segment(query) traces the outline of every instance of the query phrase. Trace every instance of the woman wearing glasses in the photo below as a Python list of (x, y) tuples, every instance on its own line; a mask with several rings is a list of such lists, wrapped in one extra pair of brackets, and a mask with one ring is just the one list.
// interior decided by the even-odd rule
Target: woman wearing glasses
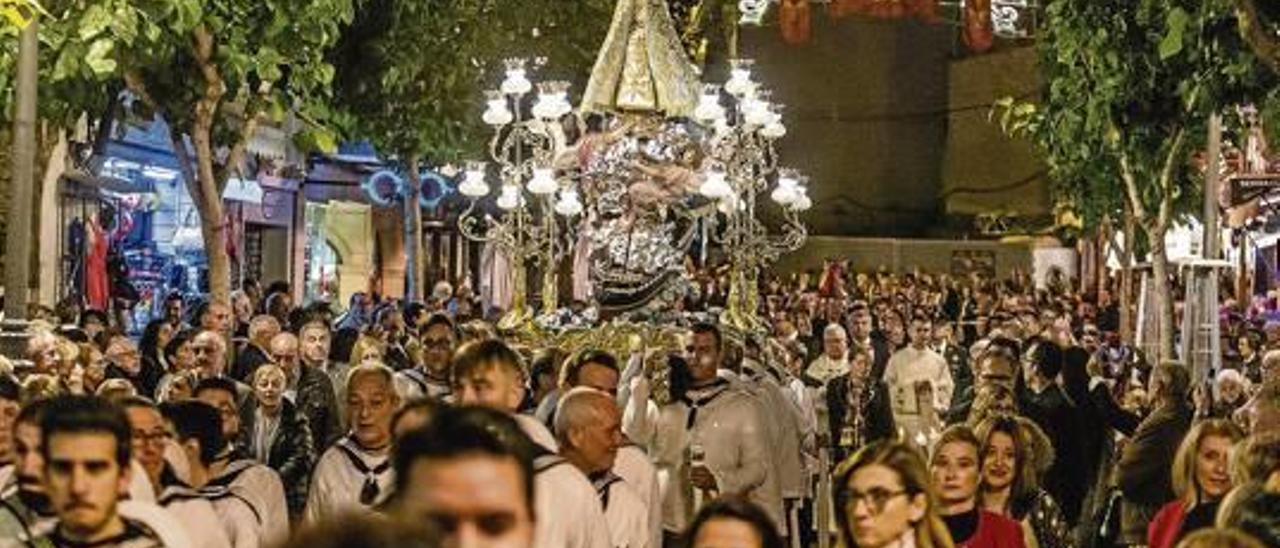
[(1074, 545), (1070, 529), (1059, 506), (1047, 492), (1040, 488), (1040, 481), (1053, 459), (1053, 449), (1046, 435), (1031, 420), (1011, 415), (999, 414), (990, 416), (980, 422), (975, 429), (976, 437), (983, 443), (980, 499), (983, 510), (1019, 521), (1040, 548), (1068, 548)]
[(837, 468), (834, 480), (834, 497), (838, 514), (837, 520), (843, 545), (849, 548), (913, 547), (920, 548), (950, 548), (954, 546), (938, 513), (937, 504), (930, 490), (929, 474), (922, 456), (910, 444), (894, 441), (881, 441), (865, 446)]
[(1016, 521), (982, 509), (978, 503), (978, 491), (982, 465), (980, 440), (969, 427), (956, 425), (944, 431), (936, 445), (930, 464), (934, 490), (938, 496), (941, 514), (952, 539), (957, 547), (978, 548), (1023, 548), (1025, 544), (1021, 527)]

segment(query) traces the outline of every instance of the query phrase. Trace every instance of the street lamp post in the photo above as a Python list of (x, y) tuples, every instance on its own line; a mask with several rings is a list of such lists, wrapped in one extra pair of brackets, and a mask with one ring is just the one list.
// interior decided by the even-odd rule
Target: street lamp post
[[(526, 301), (527, 263), (530, 259), (541, 269), (541, 314), (553, 314), (558, 307), (557, 280), (558, 265), (572, 246), (572, 219), (582, 213), (583, 207), (574, 184), (556, 177), (553, 162), (562, 145), (560, 120), (573, 111), (567, 97), (568, 83), (552, 81), (539, 84), (537, 98), (527, 113), (523, 101), (535, 87), (528, 77), (526, 60), (507, 59), (505, 78), (499, 90), (488, 91), (483, 121), (495, 130), (489, 148), (490, 159), (496, 167), (499, 183), (495, 205), (503, 212), (498, 219), (477, 209), (478, 201), (492, 192), (488, 181), (489, 163), (469, 162), (459, 192), (471, 200), (458, 222), (460, 232), (470, 240), (496, 245), (511, 263), (511, 276), (514, 287), (512, 306), (499, 324), (501, 329), (514, 329), (527, 325), (534, 316)], [(563, 217), (567, 223), (562, 227), (558, 217)]]
[[(723, 247), (729, 260), (730, 282), (728, 301), (722, 322), (744, 332), (760, 332), (767, 329), (757, 313), (759, 302), (758, 280), (760, 271), (778, 259), (781, 254), (799, 249), (808, 235), (798, 215), (813, 206), (806, 189), (807, 179), (794, 170), (778, 166), (775, 142), (787, 133), (781, 119), (781, 106), (769, 102), (769, 94), (752, 81), (751, 60), (734, 60), (729, 79), (722, 90), (732, 98), (730, 110), (721, 105), (724, 96), (718, 86), (705, 86), (694, 117), (713, 132), (707, 144), (709, 163), (699, 193), (718, 202), (719, 219), (713, 215), (712, 220), (722, 220), (723, 228), (711, 231), (712, 238)], [(768, 197), (782, 208), (782, 227), (772, 232), (757, 215), (758, 196), (767, 190), (772, 181), (774, 187)]]

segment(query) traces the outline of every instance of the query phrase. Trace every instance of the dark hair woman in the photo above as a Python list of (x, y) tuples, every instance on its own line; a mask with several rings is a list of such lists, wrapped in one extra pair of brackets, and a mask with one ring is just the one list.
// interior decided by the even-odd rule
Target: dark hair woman
[(783, 548), (784, 545), (775, 526), (766, 512), (745, 498), (733, 497), (725, 497), (704, 506), (695, 518), (686, 534), (688, 548), (718, 548), (731, 546), (735, 548)]
[(1040, 481), (1054, 458), (1053, 449), (1046, 435), (1029, 419), (1012, 415), (999, 414), (988, 417), (977, 425), (974, 432), (982, 443), (982, 475), (979, 499), (984, 510), (1022, 522), (1034, 536), (1040, 548), (1063, 548), (1073, 546), (1070, 528), (1060, 508), (1050, 495), (1040, 487)]

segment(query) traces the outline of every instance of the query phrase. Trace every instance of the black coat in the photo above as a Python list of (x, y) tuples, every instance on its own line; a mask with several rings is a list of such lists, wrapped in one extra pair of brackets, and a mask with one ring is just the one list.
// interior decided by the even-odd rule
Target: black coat
[[(287, 504), (291, 517), (301, 516), (307, 500), (309, 485), (316, 458), (311, 432), (306, 416), (298, 411), (294, 404), (286, 398), (283, 402), (280, 424), (269, 450), (266, 465), (278, 473), (284, 486)], [(257, 401), (251, 396), (241, 409), (241, 438), (244, 447), (252, 455), (251, 449), (255, 434)]]
[(1193, 414), (1192, 409), (1184, 402), (1180, 401), (1174, 404), (1165, 405), (1154, 411), (1143, 420), (1125, 447), (1117, 467), (1118, 483), (1126, 501), (1156, 508), (1174, 499), (1171, 481), (1171, 466), (1177, 449), (1190, 427)]
[(297, 408), (306, 417), (310, 427), (313, 446), (316, 455), (320, 455), (343, 435), (342, 426), (342, 419), (334, 387), (328, 374), (317, 368), (299, 364), (299, 378), (297, 382)]
[(272, 362), (271, 358), (260, 348), (253, 343), (245, 344), (244, 349), (237, 355), (230, 373), (231, 377), (241, 382), (252, 384), (252, 376), (261, 365)]
[[(883, 380), (873, 383), (869, 400), (863, 403), (864, 416), (863, 429), (859, 434), (861, 438), (861, 444), (894, 437), (896, 430), (891, 408), (891, 404), (887, 387)], [(828, 382), (826, 392), (830, 438), (830, 443), (837, 462), (843, 460), (854, 448), (841, 447), (841, 432), (848, 419), (850, 410), (848, 400), (850, 381), (849, 375), (841, 375)]]
[(1056, 457), (1043, 482), (1044, 489), (1058, 502), (1069, 522), (1074, 523), (1079, 516), (1080, 508), (1088, 487), (1088, 474), (1082, 462), (1083, 458), (1079, 437), (1080, 414), (1057, 384), (1052, 384), (1038, 394), (1028, 389), (1024, 393), (1024, 399), (1021, 406), (1025, 415), (1039, 426), (1049, 438), (1055, 450)]

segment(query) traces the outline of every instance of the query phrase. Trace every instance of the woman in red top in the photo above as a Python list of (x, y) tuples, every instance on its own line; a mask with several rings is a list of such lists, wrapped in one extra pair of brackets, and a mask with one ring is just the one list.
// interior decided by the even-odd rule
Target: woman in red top
[(941, 505), (941, 513), (956, 547), (977, 548), (1025, 548), (1022, 528), (1016, 521), (981, 509), (978, 504), (978, 491), (981, 473), (980, 442), (971, 428), (957, 424), (944, 431), (936, 445), (931, 462), (933, 489), (937, 494)]
[(1172, 548), (1184, 537), (1198, 529), (1213, 527), (1220, 501), (1234, 486), (1228, 470), (1230, 451), (1234, 444), (1244, 437), (1238, 426), (1224, 419), (1210, 419), (1195, 424), (1183, 439), (1175, 456), (1172, 467), (1172, 487), (1178, 498), (1162, 507), (1148, 526), (1148, 548)]

